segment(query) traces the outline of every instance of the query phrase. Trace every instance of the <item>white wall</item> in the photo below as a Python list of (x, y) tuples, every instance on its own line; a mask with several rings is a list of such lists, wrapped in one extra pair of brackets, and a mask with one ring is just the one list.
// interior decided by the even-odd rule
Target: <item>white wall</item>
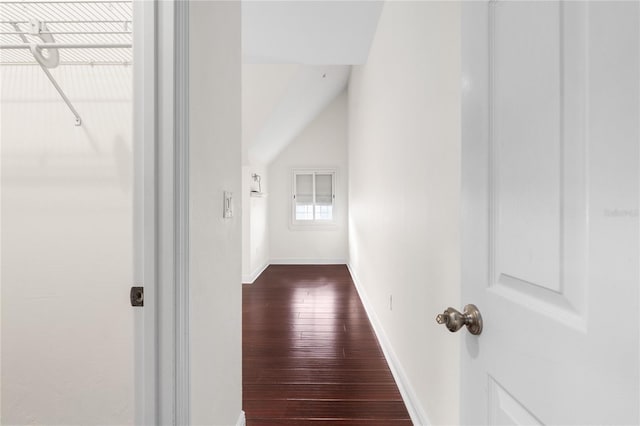
[[(269, 166), (268, 171), (270, 193), (268, 198), (269, 248), (271, 263), (345, 263), (347, 256), (347, 218), (348, 212), (347, 179), (347, 95), (343, 91), (276, 158)], [(337, 168), (336, 185), (335, 226), (315, 229), (291, 228), (291, 211), (292, 171), (297, 168)]]
[[(251, 164), (249, 158), (249, 150), (260, 135), (262, 130), (268, 122), (271, 116), (281, 100), (286, 94), (293, 78), (298, 74), (300, 65), (294, 64), (244, 64), (242, 66), (242, 161), (243, 167)], [(268, 160), (259, 158), (257, 163), (264, 163)]]
[[(241, 300), (241, 164), (240, 82), (241, 78), (240, 55), (240, 2), (190, 2), (190, 255), (190, 313), (191, 423), (198, 425), (235, 425), (242, 407)], [(223, 219), (223, 191), (232, 191), (234, 195), (234, 218)]]
[[(244, 166), (242, 170), (242, 202), (243, 238), (242, 283), (252, 283), (269, 263), (268, 219), (268, 179), (266, 166)], [(250, 191), (260, 189), (264, 195), (260, 197), (250, 195)], [(261, 177), (260, 187), (251, 177), (255, 173)]]
[(427, 416), (432, 424), (459, 424), (459, 338), (435, 323), (435, 315), (449, 306), (460, 307), (459, 284), (460, 247), (459, 239), (460, 149), (460, 4), (443, 2), (386, 2), (366, 66), (354, 66), (349, 86), (349, 259), (350, 265), (392, 347), (422, 422)]
[(0, 132), (2, 171), (1, 297), (2, 377), (2, 424), (64, 424), (68, 425), (133, 424), (133, 311), (127, 301), (132, 275), (132, 69), (124, 66), (67, 66), (51, 70), (83, 118), (83, 127), (74, 127), (74, 118), (38, 66), (1, 66), (0, 70), (1, 88)]
[[(350, 72), (350, 65), (330, 65), (320, 66), (300, 65), (290, 78), (285, 90), (270, 109), (265, 108), (273, 94), (281, 83), (281, 79), (273, 78), (273, 73), (265, 73), (260, 81), (260, 86), (268, 86), (272, 90), (257, 89), (257, 82), (251, 78), (251, 74), (246, 73), (243, 83), (249, 83), (247, 90), (243, 90), (245, 103), (258, 104), (253, 108), (245, 107), (246, 111), (252, 113), (244, 115), (247, 130), (255, 129), (255, 123), (259, 117), (254, 111), (260, 110), (269, 112), (267, 119), (259, 124), (258, 133), (244, 141), (248, 144), (248, 159), (251, 164), (270, 164), (284, 148), (290, 144), (346, 87)], [(271, 65), (277, 69), (282, 69), (283, 65)], [(286, 67), (284, 73), (288, 74)], [(244, 68), (250, 68), (246, 64)]]

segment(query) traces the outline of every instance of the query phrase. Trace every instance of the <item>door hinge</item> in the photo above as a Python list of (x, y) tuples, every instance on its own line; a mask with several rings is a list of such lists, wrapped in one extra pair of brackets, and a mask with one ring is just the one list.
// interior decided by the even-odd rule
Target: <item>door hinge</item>
[(140, 307), (144, 306), (144, 287), (134, 287), (136, 286), (132, 287), (131, 286), (130, 297), (131, 306), (136, 307)]

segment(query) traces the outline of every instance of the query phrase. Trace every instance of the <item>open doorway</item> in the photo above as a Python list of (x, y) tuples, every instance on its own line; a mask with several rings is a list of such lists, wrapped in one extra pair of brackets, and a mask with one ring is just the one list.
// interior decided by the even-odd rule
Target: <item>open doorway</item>
[(2, 175), (2, 422), (8, 424), (135, 424), (134, 311), (129, 303), (129, 293), (134, 281), (134, 169), (133, 110), (134, 104), (133, 1), (97, 1), (50, 2), (42, 1), (0, 2), (0, 48)]

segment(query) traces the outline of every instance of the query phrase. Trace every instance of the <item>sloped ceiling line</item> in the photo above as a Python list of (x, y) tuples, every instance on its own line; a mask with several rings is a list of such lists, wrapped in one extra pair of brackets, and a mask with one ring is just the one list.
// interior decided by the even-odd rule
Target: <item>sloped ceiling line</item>
[(365, 63), (367, 58), (384, 2), (368, 0), (319, 0), (273, 1), (242, 1), (243, 94), (242, 123), (243, 164), (268, 164), (347, 86), (351, 65)]
[(341, 65), (337, 66), (301, 66), (291, 80), (285, 92), (276, 105), (273, 111), (256, 137), (249, 142), (248, 153), (249, 164), (268, 164), (323, 110), (339, 94), (344, 90), (347, 84), (350, 71), (350, 66)]

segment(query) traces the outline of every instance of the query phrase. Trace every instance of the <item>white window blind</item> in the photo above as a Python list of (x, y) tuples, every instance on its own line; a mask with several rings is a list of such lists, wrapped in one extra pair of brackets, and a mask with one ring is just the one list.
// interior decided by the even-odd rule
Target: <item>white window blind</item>
[(301, 204), (313, 204), (313, 174), (296, 174), (296, 203)]
[(294, 223), (305, 223), (310, 224), (316, 222), (327, 222), (333, 220), (333, 211), (335, 200), (335, 171), (294, 171), (294, 186), (293, 201), (294, 199), (293, 219)]
[(316, 205), (333, 205), (333, 174), (315, 174), (316, 186)]

